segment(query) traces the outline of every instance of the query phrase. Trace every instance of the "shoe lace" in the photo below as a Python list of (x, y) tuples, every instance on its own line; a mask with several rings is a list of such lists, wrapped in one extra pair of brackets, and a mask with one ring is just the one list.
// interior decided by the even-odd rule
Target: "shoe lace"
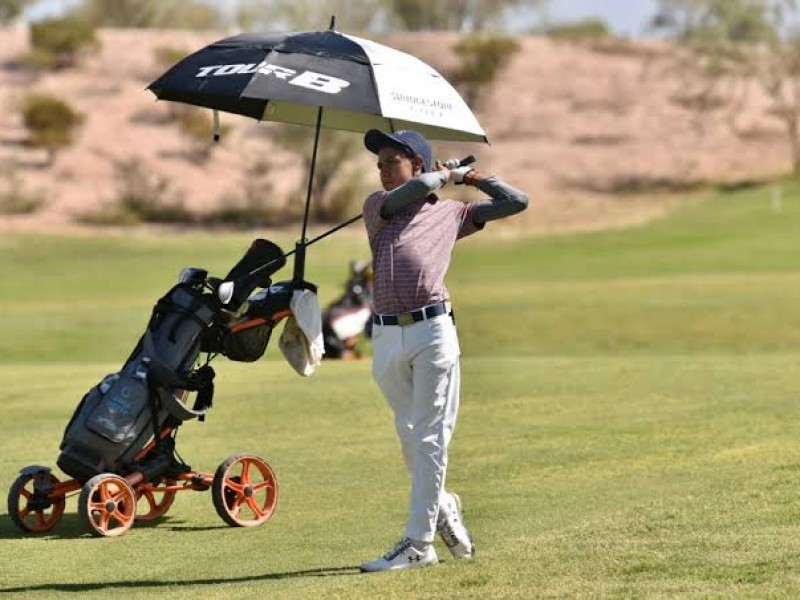
[(397, 543), (394, 548), (385, 554), (384, 557), (385, 560), (392, 560), (410, 548), (412, 544), (411, 540), (409, 538), (405, 538)]
[(448, 547), (452, 547), (458, 544), (459, 542), (453, 527), (449, 520), (445, 520), (440, 526), (440, 532), (445, 541)]
[(448, 547), (452, 547), (457, 545), (460, 543), (455, 530), (455, 524), (460, 520), (457, 508), (451, 507), (445, 514), (441, 515), (437, 524), (438, 525), (438, 529)]

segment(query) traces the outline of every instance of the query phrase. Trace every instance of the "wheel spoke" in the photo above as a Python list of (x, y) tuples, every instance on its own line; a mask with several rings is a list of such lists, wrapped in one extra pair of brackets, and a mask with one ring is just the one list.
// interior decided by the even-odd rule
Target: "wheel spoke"
[(247, 498), (247, 503), (250, 508), (253, 512), (256, 518), (259, 518), (265, 514), (265, 511), (258, 504), (253, 497), (249, 497), (251, 498)]
[(24, 488), (20, 491), (20, 495), (24, 497), (25, 499), (29, 500), (33, 495), (31, 492)]
[(111, 517), (115, 519), (120, 525), (127, 523), (128, 519), (127, 515), (125, 515), (118, 507), (111, 513)]
[(252, 479), (250, 473), (251, 467), (254, 467), (254, 462), (250, 458), (246, 458), (242, 460), (242, 484), (246, 486), (251, 484)]
[(46, 523), (44, 512), (40, 510), (35, 511), (36, 516), (36, 520), (40, 526), (44, 526)]
[(254, 491), (259, 491), (263, 489), (273, 489), (273, 485), (271, 481), (267, 480), (260, 483), (256, 484), (252, 486)]
[(233, 492), (238, 496), (242, 495), (244, 487), (241, 483), (234, 481), (228, 478), (225, 483), (225, 487)]

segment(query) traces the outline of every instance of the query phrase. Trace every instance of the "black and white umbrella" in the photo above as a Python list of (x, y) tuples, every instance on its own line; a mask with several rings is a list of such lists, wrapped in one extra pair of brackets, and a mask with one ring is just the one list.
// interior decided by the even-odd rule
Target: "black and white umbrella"
[(452, 85), (434, 69), (415, 57), (375, 42), (335, 31), (331, 22), (331, 29), (307, 32), (243, 34), (218, 41), (183, 59), (148, 86), (158, 99), (197, 105), (219, 111), (244, 115), (260, 120), (306, 125), (316, 129), (301, 240), (296, 261), (305, 242), (310, 200), (320, 128), (364, 132), (373, 128), (388, 132), (411, 128), (431, 139), (470, 142), (488, 142), (486, 135), (473, 113)]

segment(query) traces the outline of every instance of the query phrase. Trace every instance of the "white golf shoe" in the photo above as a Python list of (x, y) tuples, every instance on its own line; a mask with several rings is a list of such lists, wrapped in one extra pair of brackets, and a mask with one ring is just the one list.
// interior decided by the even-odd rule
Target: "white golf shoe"
[(453, 556), (458, 559), (474, 557), (475, 548), (472, 535), (464, 524), (460, 499), (457, 494), (445, 493), (440, 504), (437, 520), (437, 531)]
[(425, 549), (421, 551), (414, 548), (411, 538), (405, 538), (398, 543), (395, 547), (380, 558), (376, 560), (362, 564), (360, 568), (362, 572), (374, 572), (425, 567), (434, 565), (438, 563), (438, 557), (432, 544), (428, 544)]

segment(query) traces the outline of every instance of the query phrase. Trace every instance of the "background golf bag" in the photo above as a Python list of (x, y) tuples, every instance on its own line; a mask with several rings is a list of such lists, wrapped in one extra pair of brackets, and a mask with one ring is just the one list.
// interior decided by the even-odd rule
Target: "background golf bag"
[(323, 334), (325, 349), (325, 358), (352, 358), (357, 356), (357, 345), (362, 335), (371, 336), (371, 329), (373, 309), (373, 275), (372, 263), (368, 261), (352, 261), (350, 265), (350, 274), (345, 286), (345, 293), (325, 309), (322, 316)]
[[(159, 466), (136, 465), (139, 470), (163, 470), (170, 467), (174, 445), (173, 438), (159, 439), (159, 431), (168, 426), (175, 427), (185, 420), (204, 416), (212, 405), (214, 372), (208, 363), (198, 366), (200, 351), (224, 354), (229, 347), (232, 360), (254, 360), (264, 353), (273, 322), (265, 317), (265, 302), (255, 303), (254, 308), (264, 313), (251, 318), (247, 313), (235, 319), (236, 310), (244, 305), (256, 287), (268, 287), (271, 282), (269, 276), (286, 264), (284, 254), (278, 246), (265, 240), (255, 240), (246, 254), (225, 278), (225, 282), (233, 282), (232, 292), (224, 304), (219, 298), (219, 288), (224, 281), (207, 277), (207, 271), (200, 269), (184, 269), (179, 282), (156, 305), (142, 337), (120, 371), (107, 376), (84, 396), (66, 427), (57, 464), (68, 475), (83, 482), (102, 472), (121, 473), (134, 468), (137, 457), (151, 438), (164, 445), (163, 452), (148, 452), (148, 460), (164, 463)], [(259, 322), (247, 328), (246, 335), (231, 330), (231, 323), (255, 321)], [(288, 308), (289, 296), (277, 294), (267, 308), (271, 310), (281, 301)], [(187, 403), (191, 392), (197, 392), (192, 408)], [(270, 266), (251, 273), (264, 265)]]

